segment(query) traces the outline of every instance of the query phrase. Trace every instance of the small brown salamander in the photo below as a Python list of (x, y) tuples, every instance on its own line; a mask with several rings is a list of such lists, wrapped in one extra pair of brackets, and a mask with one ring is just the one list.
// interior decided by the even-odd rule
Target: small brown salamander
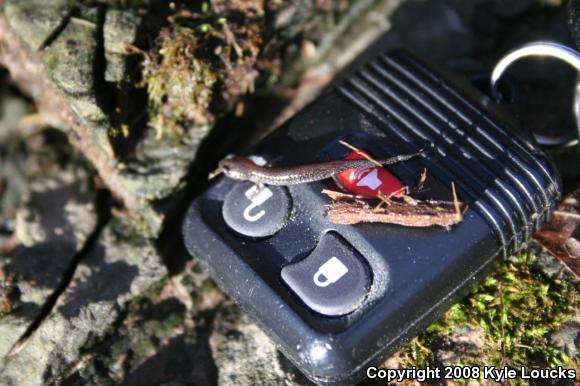
[[(237, 180), (245, 180), (260, 184), (281, 186), (307, 183), (326, 179), (347, 170), (361, 168), (375, 167), (376, 163), (367, 159), (345, 160), (339, 160), (295, 166), (285, 167), (273, 167), (259, 166), (247, 158), (238, 156), (235, 156), (224, 159), (219, 162), (218, 169), (211, 175), (216, 175), (222, 173), (229, 178)], [(388, 165), (408, 160), (424, 153), (421, 151), (416, 153), (397, 156), (382, 160), (376, 161), (383, 165)]]

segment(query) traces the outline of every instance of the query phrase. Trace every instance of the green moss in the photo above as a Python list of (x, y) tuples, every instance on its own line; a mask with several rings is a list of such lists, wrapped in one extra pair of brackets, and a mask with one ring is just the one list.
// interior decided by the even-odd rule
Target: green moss
[(399, 354), (400, 358), (402, 362), (409, 365), (409, 367), (414, 366), (420, 368), (424, 368), (430, 365), (434, 362), (434, 358), (433, 351), (429, 347), (425, 346), (425, 339), (422, 337), (416, 337), (411, 340)]
[(147, 87), (149, 98), (150, 125), (156, 129), (158, 137), (166, 135), (179, 139), (185, 131), (196, 127), (212, 125), (216, 117), (231, 110), (239, 96), (253, 90), (254, 80), (257, 75), (254, 65), (261, 48), (264, 18), (261, 8), (255, 9), (251, 3), (234, 3), (212, 7), (207, 1), (193, 8), (176, 6), (175, 13), (169, 18), (171, 25), (161, 30), (154, 47), (146, 56), (143, 67), (143, 83)]
[(156, 129), (158, 138), (166, 134), (178, 138), (182, 135), (183, 127), (209, 124), (212, 119), (209, 109), (214, 93), (213, 88), (218, 79), (209, 61), (197, 58), (203, 42), (211, 32), (208, 24), (203, 24), (204, 28), (173, 27), (162, 31), (158, 41), (158, 50), (149, 56), (144, 65), (144, 79), (149, 94), (150, 106), (150, 125)]
[[(551, 280), (536, 269), (537, 257), (526, 252), (503, 263), (480, 284), (474, 287), (470, 294), (461, 302), (456, 304), (438, 321), (434, 323), (419, 337), (413, 340), (398, 353), (403, 367), (433, 365), (437, 350), (443, 340), (459, 328), (477, 329), (484, 332), (482, 346), (478, 348), (476, 357), (466, 355), (462, 364), (471, 365), (546, 367), (564, 366), (569, 368), (578, 367), (565, 354), (550, 343), (550, 334), (564, 322), (572, 317), (578, 308), (578, 287), (570, 281), (559, 279)], [(459, 380), (460, 385), (468, 382)]]

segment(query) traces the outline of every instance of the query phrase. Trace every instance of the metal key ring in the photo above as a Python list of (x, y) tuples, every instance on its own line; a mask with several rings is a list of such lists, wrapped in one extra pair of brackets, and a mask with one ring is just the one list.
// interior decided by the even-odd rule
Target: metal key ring
[[(497, 89), (498, 81), (510, 65), (522, 58), (535, 56), (546, 57), (551, 57), (565, 62), (572, 66), (580, 73), (580, 53), (571, 48), (559, 43), (548, 41), (539, 41), (528, 43), (516, 48), (509, 52), (497, 62), (492, 72), (490, 80), (490, 87), (492, 95), (499, 100), (499, 94)], [(540, 135), (533, 133), (539, 145), (555, 147), (569, 147), (578, 145), (580, 137), (580, 79), (576, 83), (573, 110), (575, 116), (577, 132), (575, 136), (561, 136), (551, 137)]]

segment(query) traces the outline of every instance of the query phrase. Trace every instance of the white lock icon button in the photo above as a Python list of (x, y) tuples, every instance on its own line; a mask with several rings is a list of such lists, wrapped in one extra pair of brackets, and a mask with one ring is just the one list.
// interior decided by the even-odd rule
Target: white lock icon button
[(372, 281), (372, 276), (370, 268), (364, 257), (335, 232), (331, 231), (322, 235), (318, 244), (309, 255), (297, 262), (284, 266), (281, 271), (281, 279), (300, 300), (303, 307), (305, 306), (318, 313), (327, 316), (338, 316), (347, 314), (354, 311), (362, 305), (370, 290)]
[(348, 272), (348, 268), (336, 257), (333, 257), (323, 264), (314, 275), (313, 278), (314, 283), (319, 287), (326, 287), (331, 284), (337, 282), (341, 278)]

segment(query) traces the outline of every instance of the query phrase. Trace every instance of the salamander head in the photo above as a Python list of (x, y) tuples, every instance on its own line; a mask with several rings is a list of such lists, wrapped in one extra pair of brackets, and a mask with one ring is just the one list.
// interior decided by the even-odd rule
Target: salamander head
[(218, 165), (218, 170), (222, 173), (229, 178), (237, 180), (251, 180), (252, 172), (258, 167), (252, 161), (246, 158), (238, 156), (228, 156), (228, 157), (220, 161)]

